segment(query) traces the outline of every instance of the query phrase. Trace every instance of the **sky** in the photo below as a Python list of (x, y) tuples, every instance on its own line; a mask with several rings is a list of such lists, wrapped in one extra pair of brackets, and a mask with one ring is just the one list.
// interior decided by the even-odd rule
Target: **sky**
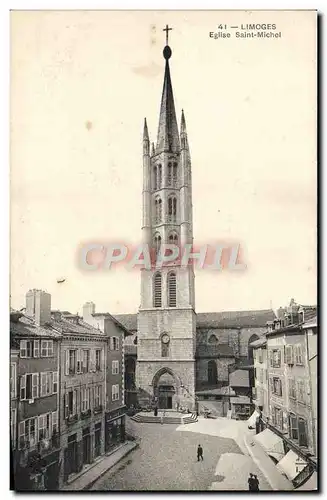
[[(151, 141), (156, 139), (164, 71), (163, 48), (165, 44), (163, 29), (167, 23), (172, 27), (169, 43), (172, 49), (170, 68), (178, 122), (184, 108), (192, 161), (194, 243), (198, 245), (213, 241), (236, 242), (241, 245), (247, 269), (243, 272), (196, 270), (195, 289), (196, 312), (269, 308), (287, 304), (292, 297), (301, 304), (316, 304), (316, 46), (316, 13), (307, 11), (286, 12), (126, 11), (16, 11), (11, 14), (11, 306), (23, 308), (25, 293), (31, 288), (43, 289), (52, 294), (52, 308), (78, 312), (85, 301), (94, 301), (97, 312), (136, 313), (140, 303), (140, 273), (120, 266), (111, 270), (85, 271), (77, 263), (78, 250), (88, 242), (110, 242), (137, 245), (141, 242), (142, 206), (142, 144), (143, 122), (146, 116)], [(274, 23), (282, 38), (252, 39), (235, 38), (213, 39), (208, 36), (221, 23), (229, 26), (250, 23)]]

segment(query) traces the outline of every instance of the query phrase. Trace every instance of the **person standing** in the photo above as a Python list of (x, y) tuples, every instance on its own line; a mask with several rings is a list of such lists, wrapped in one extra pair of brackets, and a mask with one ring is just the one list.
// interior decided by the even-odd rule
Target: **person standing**
[(200, 457), (203, 462), (203, 449), (201, 445), (199, 443), (197, 450), (197, 461), (200, 461)]
[(255, 483), (254, 476), (251, 472), (249, 475), (248, 481), (248, 485), (249, 491), (254, 491), (255, 489)]
[(255, 476), (254, 474), (253, 484), (254, 482), (254, 487), (253, 491), (260, 491), (259, 486), (259, 481), (256, 474)]

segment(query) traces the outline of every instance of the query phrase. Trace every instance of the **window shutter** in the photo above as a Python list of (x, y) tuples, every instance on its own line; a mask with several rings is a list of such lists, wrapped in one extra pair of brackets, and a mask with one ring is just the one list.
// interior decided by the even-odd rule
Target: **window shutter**
[(299, 364), (303, 364), (302, 353), (302, 346), (300, 343), (298, 346), (298, 362)]
[(38, 358), (39, 356), (39, 340), (34, 340), (34, 350), (33, 354), (35, 358)]
[(271, 350), (269, 350), (269, 362), (271, 368), (273, 365), (273, 351)]
[(66, 350), (65, 353), (65, 375), (69, 375), (69, 350)]
[(39, 374), (37, 373), (33, 373), (32, 376), (32, 399), (38, 398), (39, 396)]
[(25, 400), (26, 398), (26, 375), (22, 375), (20, 379), (20, 398), (21, 400)]
[(75, 389), (73, 392), (73, 403), (72, 414), (75, 415), (76, 415), (76, 408), (77, 392)]
[(295, 364), (298, 364), (298, 346), (296, 345), (293, 346), (294, 352), (294, 358)]
[(41, 372), (41, 387), (40, 396), (42, 397), (46, 395), (46, 381), (47, 373), (43, 372), (42, 374)]
[(68, 394), (66, 393), (63, 397), (64, 413), (64, 418), (67, 419), (68, 417)]
[(93, 348), (90, 352), (90, 363), (91, 367), (90, 371), (93, 372), (95, 372), (95, 351)]
[(81, 352), (79, 348), (76, 353), (77, 368), (76, 372), (79, 373), (81, 373)]
[(19, 437), (19, 448), (21, 448), (20, 443), (21, 440), (25, 439), (25, 421), (23, 421), (19, 423), (18, 431)]
[(27, 342), (25, 340), (21, 340), (20, 343), (20, 356), (21, 358), (25, 358), (27, 354)]
[(58, 372), (53, 372), (53, 386), (52, 384), (53, 393), (56, 394), (58, 393)]
[(120, 341), (119, 337), (116, 337), (116, 350), (119, 350), (119, 339)]
[(110, 351), (114, 350), (113, 349), (113, 337), (110, 337)]
[(52, 434), (56, 428), (57, 432), (58, 430), (58, 413), (59, 412), (56, 411), (52, 412)]

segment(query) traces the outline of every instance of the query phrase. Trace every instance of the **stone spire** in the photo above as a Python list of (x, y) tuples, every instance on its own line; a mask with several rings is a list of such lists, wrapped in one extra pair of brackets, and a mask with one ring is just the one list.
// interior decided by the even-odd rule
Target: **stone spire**
[(156, 150), (156, 154), (164, 151), (174, 153), (178, 152), (180, 149), (180, 145), (178, 129), (176, 117), (173, 93), (170, 74), (169, 62), (172, 52), (169, 46), (167, 44), (162, 52), (166, 61), (163, 88), (160, 111), (159, 121)]

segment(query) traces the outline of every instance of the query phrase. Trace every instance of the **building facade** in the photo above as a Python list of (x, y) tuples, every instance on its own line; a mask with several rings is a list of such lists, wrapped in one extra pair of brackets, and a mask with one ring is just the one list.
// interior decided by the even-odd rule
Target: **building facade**
[(53, 325), (61, 334), (60, 371), (60, 457), (62, 465), (60, 473), (60, 488), (85, 467), (93, 462), (99, 456), (104, 454), (106, 381), (106, 357), (108, 338), (100, 331), (84, 322), (80, 316), (53, 311), (52, 316)]
[[(301, 307), (292, 300), (289, 306), (278, 310), (277, 319), (269, 323), (265, 340), (254, 342), (256, 377), (255, 383), (256, 393), (255, 403), (260, 417), (260, 424), (257, 428), (260, 443), (265, 445), (265, 439), (272, 439), (268, 434), (272, 431), (278, 449), (277, 466), (293, 483), (297, 487), (307, 480), (317, 468), (317, 332), (316, 307)], [(271, 453), (272, 447), (266, 442), (267, 454), (277, 457), (276, 453)]]
[(109, 452), (121, 443), (125, 441), (125, 416), (126, 412), (125, 399), (125, 358), (124, 354), (125, 344), (125, 338), (131, 335), (128, 329), (123, 326), (120, 322), (108, 313), (95, 313), (95, 303), (89, 302), (83, 306), (83, 317), (84, 321), (96, 328), (104, 334), (107, 339), (106, 351), (105, 352), (106, 376), (105, 382), (106, 386), (106, 394), (104, 402), (105, 420), (104, 446), (105, 452)]
[(50, 304), (50, 295), (38, 290), (30, 290), (26, 295), (26, 307), (25, 314), (13, 311), (10, 318), (11, 354), (11, 430), (15, 484), (15, 490), (38, 489), (57, 490), (59, 482), (59, 371), (60, 335), (51, 327)]

